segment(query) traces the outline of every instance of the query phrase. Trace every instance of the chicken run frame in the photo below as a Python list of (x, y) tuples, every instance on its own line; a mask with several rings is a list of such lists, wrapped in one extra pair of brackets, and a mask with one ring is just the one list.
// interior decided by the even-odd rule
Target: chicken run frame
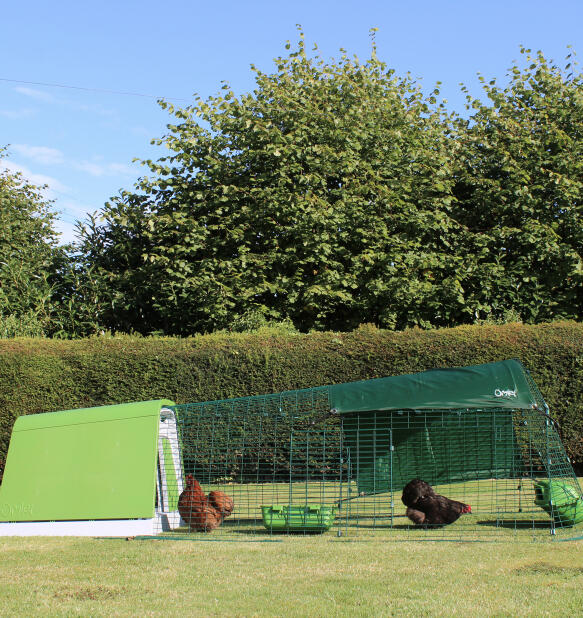
[[(177, 405), (167, 399), (19, 417), (14, 425), (0, 496), (0, 535), (59, 535), (184, 537), (189, 530), (177, 507), (188, 474), (195, 476), (205, 493), (218, 489), (234, 501), (234, 510), (211, 535), (193, 532), (194, 538), (255, 539), (280, 533), (312, 534), (329, 530), (337, 536), (371, 535), (399, 539), (469, 539), (487, 537), (577, 538), (579, 525), (583, 520), (583, 500), (580, 487), (544, 399), (527, 371), (517, 359), (469, 367), (447, 369), (235, 399)], [(401, 498), (402, 488), (414, 478), (422, 478), (442, 494), (471, 505), (473, 511), (448, 526), (422, 528), (407, 520)]]

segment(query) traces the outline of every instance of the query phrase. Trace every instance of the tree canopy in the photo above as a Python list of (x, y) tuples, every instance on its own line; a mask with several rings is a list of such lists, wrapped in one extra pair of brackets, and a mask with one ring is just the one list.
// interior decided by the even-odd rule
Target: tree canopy
[(316, 51), (308, 55), (301, 30), (297, 46), (275, 61), (275, 72), (265, 73), (254, 66), (255, 91), (237, 96), (226, 83), (218, 95), (179, 109), (164, 101), (160, 103), (174, 118), (167, 135), (155, 142), (170, 152), (158, 161), (144, 161), (150, 172), (130, 191), (123, 191), (81, 227), (81, 253), (99, 284), (101, 321), (111, 329), (184, 335), (221, 329), (255, 314), (274, 321), (289, 320), (300, 330), (320, 329), (349, 330), (366, 321), (385, 328), (448, 326), (485, 320), (502, 321), (512, 318), (533, 322), (560, 317), (581, 319), (582, 283), (582, 78), (525, 51), (527, 67), (513, 66), (505, 88), (483, 81), (487, 103), (468, 96), (469, 118), (448, 113), (437, 88), (427, 96), (410, 76), (399, 77), (377, 57), (374, 39), (370, 58), (363, 63), (343, 52), (339, 60), (323, 60)]
[(540, 51), (532, 57), (530, 50), (522, 48), (527, 67), (512, 66), (508, 84), (501, 89), (493, 79), (489, 84), (483, 80), (488, 103), (468, 98), (473, 113), (468, 120), (459, 122), (457, 139), (462, 146), (456, 189), (456, 219), (472, 232), (469, 250), (479, 255), (473, 293), (477, 300), (476, 309), (481, 314), (499, 315), (510, 308), (525, 321), (533, 322), (558, 318), (581, 319), (583, 295), (583, 83), (581, 74), (567, 73), (573, 66), (570, 54), (565, 71), (547, 61)]
[(458, 227), (450, 215), (452, 182), (450, 145), (443, 131), (444, 110), (425, 98), (410, 78), (399, 78), (376, 57), (375, 49), (365, 64), (344, 54), (336, 63), (308, 57), (301, 37), (298, 48), (287, 57), (276, 59), (276, 72), (268, 75), (255, 68), (256, 90), (239, 98), (226, 84), (221, 94), (181, 110), (162, 102), (178, 121), (161, 141), (172, 153), (158, 162), (147, 162), (153, 176), (142, 181), (134, 193), (124, 192), (104, 209), (105, 224), (92, 223), (85, 228), (85, 248), (113, 284), (115, 314), (129, 327), (140, 330), (140, 322), (168, 332), (183, 333), (227, 327), (232, 320), (254, 310), (273, 320), (291, 319), (299, 329), (346, 329), (367, 321), (391, 328), (430, 323), (435, 312), (447, 323), (456, 261), (451, 249)]
[[(50, 310), (51, 286), (49, 281), (53, 268), (56, 248), (57, 236), (53, 226), (57, 215), (51, 210), (51, 203), (42, 196), (42, 187), (37, 187), (25, 181), (21, 174), (12, 172), (7, 169), (0, 169), (0, 332), (8, 328), (22, 334), (43, 334), (45, 321)], [(0, 160), (6, 156), (6, 148), (0, 148)]]

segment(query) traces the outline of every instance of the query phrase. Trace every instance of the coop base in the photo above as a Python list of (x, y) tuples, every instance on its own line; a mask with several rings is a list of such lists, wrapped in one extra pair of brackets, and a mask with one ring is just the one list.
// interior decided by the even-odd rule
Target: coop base
[(123, 537), (153, 535), (161, 531), (166, 532), (171, 531), (185, 524), (181, 519), (179, 513), (175, 512), (156, 512), (156, 516), (152, 518), (135, 519), (64, 521), (24, 522), (0, 522), (0, 536), (104, 536)]
[(65, 521), (45, 522), (0, 522), (0, 536), (76, 536), (80, 537), (111, 536), (127, 537), (139, 535), (150, 535), (154, 533), (155, 518), (148, 519), (126, 520)]

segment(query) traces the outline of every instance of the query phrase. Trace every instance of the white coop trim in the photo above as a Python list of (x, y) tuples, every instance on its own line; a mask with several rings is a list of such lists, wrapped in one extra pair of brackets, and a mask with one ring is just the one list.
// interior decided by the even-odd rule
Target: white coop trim
[(158, 505), (156, 511), (157, 528), (162, 531), (169, 531), (179, 527), (184, 524), (177, 509), (178, 498), (184, 487), (181, 452), (177, 429), (176, 416), (170, 408), (162, 408), (160, 412), (158, 439), (158, 463), (157, 486)]

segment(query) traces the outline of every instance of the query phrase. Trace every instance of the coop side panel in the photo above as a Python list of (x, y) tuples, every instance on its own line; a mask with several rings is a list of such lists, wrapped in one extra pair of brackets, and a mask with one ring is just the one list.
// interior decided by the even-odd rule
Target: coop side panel
[(3, 483), (0, 489), (0, 521), (37, 521), (151, 518), (154, 513), (158, 423), (160, 407), (167, 402), (144, 402), (138, 403), (42, 415), (37, 415), (43, 418), (23, 417), (15, 425), (8, 454)]
[(512, 429), (512, 415), (505, 410), (484, 412), (470, 411), (436, 410), (430, 411), (365, 412), (344, 415), (343, 424), (347, 444), (351, 453), (351, 465), (357, 479), (359, 493), (370, 494), (389, 491), (399, 491), (413, 478), (422, 478), (433, 484), (445, 484), (496, 477), (506, 478), (514, 475), (514, 448), (515, 442)]

